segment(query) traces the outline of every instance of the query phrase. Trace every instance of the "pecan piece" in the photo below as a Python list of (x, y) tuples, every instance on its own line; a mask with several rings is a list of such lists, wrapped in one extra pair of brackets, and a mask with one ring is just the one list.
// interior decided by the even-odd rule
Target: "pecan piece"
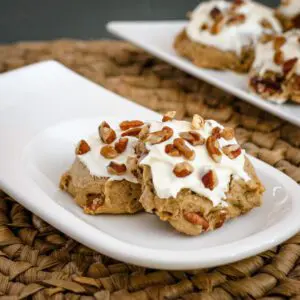
[(85, 154), (91, 150), (90, 146), (88, 144), (85, 140), (81, 140), (78, 144), (75, 150), (75, 154), (77, 155), (81, 155)]
[(145, 124), (144, 123), (144, 122), (137, 120), (133, 120), (129, 121), (128, 120), (121, 122), (119, 125), (120, 129), (124, 131), (129, 129), (132, 128), (139, 127)]
[(194, 170), (193, 166), (191, 165), (187, 162), (181, 162), (176, 164), (173, 170), (173, 174), (174, 173), (176, 177), (180, 177), (181, 178), (189, 176)]
[(198, 132), (192, 131), (188, 131), (190, 132), (183, 132), (179, 134), (179, 136), (188, 142), (192, 145), (195, 146), (200, 145), (204, 145), (205, 143), (205, 138), (203, 138)]
[(208, 28), (208, 27), (207, 23), (205, 23), (201, 25), (200, 29), (203, 31), (207, 30)]
[(221, 30), (223, 25), (223, 17), (220, 18), (216, 21), (214, 23), (210, 29), (210, 33), (213, 35), (218, 35), (216, 34), (220, 33)]
[(273, 42), (273, 46), (275, 51), (279, 51), (282, 46), (286, 43), (286, 38), (283, 36), (278, 36), (274, 38)]
[(98, 128), (99, 135), (104, 144), (108, 144), (112, 143), (116, 138), (116, 134), (114, 130), (113, 130), (107, 122), (103, 121)]
[(134, 146), (135, 155), (136, 154), (139, 158), (141, 157), (147, 154), (148, 154), (149, 151), (147, 149), (144, 142), (140, 141)]
[(246, 18), (247, 17), (243, 14), (237, 14), (233, 16), (228, 19), (226, 23), (228, 25), (236, 25), (243, 24), (245, 22)]
[(228, 145), (223, 147), (222, 150), (226, 156), (227, 155), (230, 159), (235, 159), (237, 157), (241, 154), (241, 149), (239, 145), (238, 144), (234, 144), (232, 145)]
[(217, 212), (216, 216), (216, 220), (215, 227), (216, 229), (222, 227), (225, 221), (226, 221), (227, 215), (227, 211), (225, 210), (221, 210)]
[(146, 141), (153, 145), (161, 143), (166, 141), (172, 137), (173, 135), (173, 129), (167, 126), (164, 126), (162, 129), (162, 130), (150, 133), (147, 138)]
[(118, 153), (115, 148), (111, 145), (106, 145), (102, 147), (100, 151), (100, 154), (104, 157), (108, 159), (110, 159), (114, 158), (118, 156)]
[(176, 111), (169, 111), (165, 114), (164, 115), (162, 119), (162, 122), (172, 121), (175, 117), (176, 115)]
[(220, 9), (218, 7), (214, 7), (210, 12), (210, 15), (213, 20), (217, 20), (222, 17), (222, 13)]
[(216, 173), (214, 170), (209, 170), (202, 178), (202, 182), (205, 187), (205, 188), (212, 190), (217, 186), (218, 182), (217, 174)]
[(268, 29), (273, 29), (273, 27), (271, 23), (266, 19), (265, 18), (261, 20), (260, 24), (261, 24), (263, 28)]
[(107, 170), (109, 174), (116, 175), (120, 175), (124, 174), (127, 170), (126, 166), (125, 164), (121, 164), (111, 161), (107, 167)]
[(175, 147), (173, 144), (168, 144), (165, 146), (165, 150), (166, 154), (167, 154), (174, 157), (179, 157), (181, 155), (178, 149), (176, 148)]
[(121, 137), (115, 144), (114, 146), (116, 151), (119, 153), (123, 153), (126, 149), (128, 142), (128, 138), (124, 137)]
[(282, 51), (278, 50), (276, 51), (275, 51), (273, 59), (274, 61), (274, 63), (278, 64), (276, 65), (281, 65), (284, 61), (284, 55)]
[(137, 137), (140, 133), (142, 129), (143, 128), (137, 127), (133, 128), (131, 128), (126, 131), (124, 131), (121, 135), (122, 137), (129, 136)]
[(200, 115), (196, 114), (194, 114), (192, 121), (192, 128), (198, 130), (204, 127), (205, 123), (205, 121)]
[(284, 62), (283, 67), (283, 71), (286, 76), (292, 69), (293, 69), (295, 65), (298, 61), (298, 58), (292, 58), (294, 59), (290, 59)]
[(221, 128), (219, 127), (214, 127), (212, 130), (211, 135), (215, 137), (217, 139), (219, 139), (221, 136)]
[(138, 136), (139, 139), (143, 141), (144, 140), (146, 139), (149, 133), (149, 125), (144, 125), (146, 126), (143, 126)]
[(234, 133), (234, 129), (229, 127), (225, 127), (221, 132), (220, 136), (226, 140), (231, 140), (235, 137)]
[(205, 231), (209, 228), (209, 224), (208, 222), (205, 218), (198, 213), (194, 212), (185, 212), (183, 215), (186, 220), (194, 225), (201, 225), (204, 231), (205, 229)]
[(180, 138), (176, 138), (173, 142), (174, 145), (185, 158), (189, 160), (193, 160), (195, 157), (195, 151), (189, 148), (185, 143), (184, 139)]
[(220, 150), (219, 149), (219, 144), (215, 136), (209, 136), (206, 142), (206, 147), (209, 154), (212, 159), (216, 162), (220, 162), (222, 157), (222, 154)]

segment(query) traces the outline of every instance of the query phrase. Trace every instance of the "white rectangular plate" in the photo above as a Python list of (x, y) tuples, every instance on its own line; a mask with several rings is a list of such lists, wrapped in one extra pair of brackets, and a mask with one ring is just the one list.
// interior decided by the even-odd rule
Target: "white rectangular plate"
[(173, 43), (176, 36), (186, 25), (186, 21), (148, 21), (120, 22), (114, 21), (107, 24), (108, 31), (137, 45), (154, 55), (188, 73), (236, 96), (244, 100), (294, 124), (300, 126), (300, 105), (292, 103), (286, 103), (281, 105), (264, 100), (248, 92), (247, 87), (247, 75), (240, 75), (233, 72), (217, 71), (200, 68), (194, 65), (186, 59), (177, 55), (173, 48)]
[(300, 229), (300, 202), (298, 198), (299, 186), (285, 175), (262, 162), (255, 159), (251, 159), (267, 189), (263, 206), (246, 215), (227, 223), (219, 230), (196, 237), (187, 237), (172, 230), (170, 226), (153, 215), (142, 213), (131, 216), (102, 215), (98, 216), (85, 215), (69, 195), (59, 190), (58, 186), (60, 177), (67, 169), (74, 159), (74, 145), (82, 138), (95, 132), (98, 125), (103, 119), (109, 120), (111, 116), (121, 119), (158, 119), (159, 115), (114, 94), (85, 79), (55, 62), (44, 62), (13, 71), (0, 76), (0, 139), (1, 143), (0, 168), (0, 187), (34, 213), (52, 225), (78, 241), (111, 257), (134, 264), (157, 268), (176, 269), (187, 269), (214, 266), (231, 262), (256, 254), (276, 245), (295, 234)]

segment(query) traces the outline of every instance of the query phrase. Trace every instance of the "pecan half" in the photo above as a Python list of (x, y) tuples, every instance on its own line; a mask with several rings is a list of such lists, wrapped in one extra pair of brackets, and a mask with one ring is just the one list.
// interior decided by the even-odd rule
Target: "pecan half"
[(284, 60), (284, 55), (282, 51), (278, 50), (276, 51), (275, 51), (273, 59), (274, 63), (277, 63), (275, 64), (279, 65), (283, 64)]
[(179, 136), (188, 142), (192, 145), (195, 146), (200, 145), (204, 145), (205, 143), (205, 138), (203, 138), (198, 132), (192, 131), (188, 131), (190, 132), (183, 132), (179, 134)]
[(81, 155), (85, 154), (91, 150), (90, 146), (88, 144), (85, 140), (81, 140), (78, 144), (75, 150), (75, 154), (77, 155)]
[(211, 132), (211, 135), (215, 137), (217, 139), (219, 139), (221, 136), (221, 128), (219, 127), (214, 127)]
[(204, 231), (205, 229), (205, 231), (209, 228), (209, 224), (207, 220), (202, 216), (198, 213), (194, 212), (185, 212), (183, 215), (185, 219), (186, 220), (194, 225), (201, 225)]
[(150, 133), (147, 138), (146, 141), (153, 145), (161, 143), (168, 140), (169, 139), (173, 136), (173, 129), (167, 126), (164, 126), (162, 129), (162, 130)]
[(173, 144), (185, 158), (189, 160), (193, 160), (195, 158), (195, 154), (194, 150), (190, 149), (185, 143), (184, 139), (180, 138), (176, 138), (173, 142)]
[(295, 65), (298, 61), (298, 58), (292, 58), (294, 59), (290, 59), (284, 62), (283, 67), (283, 71), (286, 76), (292, 69), (293, 69)]
[(162, 122), (165, 122), (170, 121), (174, 119), (176, 115), (176, 111), (169, 111), (165, 114), (164, 115), (162, 119)]
[(216, 173), (214, 170), (209, 170), (202, 178), (202, 182), (205, 187), (205, 188), (212, 190), (217, 186), (218, 182), (217, 174)]
[(103, 121), (98, 128), (99, 135), (104, 144), (108, 144), (112, 143), (116, 138), (116, 134), (114, 130), (113, 130), (107, 122)]
[(215, 136), (211, 136), (207, 138), (206, 145), (207, 150), (211, 158), (216, 162), (220, 162), (222, 157), (222, 154), (219, 148), (219, 144)]
[(166, 154), (167, 154), (174, 157), (179, 157), (181, 155), (178, 149), (172, 144), (168, 144), (165, 146), (165, 150)]
[(173, 174), (174, 173), (176, 177), (180, 177), (181, 178), (189, 176), (194, 170), (193, 166), (191, 165), (187, 162), (181, 162), (176, 164), (173, 170)]
[(226, 156), (227, 155), (230, 159), (235, 159), (237, 157), (241, 154), (241, 149), (239, 145), (235, 144), (231, 145), (228, 145), (223, 147), (222, 150)]
[(111, 161), (107, 167), (107, 169), (108, 173), (109, 173), (113, 175), (120, 175), (124, 174), (127, 170), (126, 166), (125, 164), (121, 164)]
[(274, 50), (276, 51), (280, 50), (280, 49), (286, 42), (286, 38), (283, 36), (278, 36), (274, 38), (273, 43)]
[(144, 122), (137, 120), (133, 120), (129, 121), (128, 120), (121, 122), (119, 125), (120, 129), (124, 131), (129, 129), (132, 128), (139, 127), (145, 124), (144, 123)]
[(115, 144), (114, 146), (116, 151), (119, 153), (123, 153), (126, 149), (128, 142), (128, 138), (124, 137), (121, 137)]
[(220, 136), (226, 140), (231, 140), (235, 137), (234, 133), (234, 129), (229, 127), (226, 127), (221, 131)]
[(140, 133), (142, 129), (141, 127), (134, 127), (136, 128), (131, 128), (126, 131), (124, 131), (121, 135), (122, 137), (129, 136), (137, 137)]
[(102, 147), (100, 151), (100, 154), (104, 157), (108, 159), (110, 159), (114, 158), (118, 156), (118, 153), (112, 145), (106, 145)]
[(196, 114), (195, 113), (192, 119), (192, 128), (198, 130), (204, 127), (205, 123), (205, 121), (200, 115)]

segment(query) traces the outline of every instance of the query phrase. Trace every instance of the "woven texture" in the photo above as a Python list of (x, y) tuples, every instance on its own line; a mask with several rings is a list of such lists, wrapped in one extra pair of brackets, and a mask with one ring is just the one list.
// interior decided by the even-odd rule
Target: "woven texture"
[[(147, 269), (119, 262), (87, 248), (59, 232), (25, 209), (11, 198), (0, 191), (0, 299), (139, 299), (143, 300), (166, 299), (187, 299), (300, 299), (300, 234), (285, 243), (260, 255), (233, 264), (212, 269), (185, 271), (164, 271)], [(134, 101), (159, 112), (178, 110), (178, 117), (188, 119), (196, 112), (207, 118), (212, 118), (224, 124), (235, 128), (237, 138), (243, 147), (252, 155), (258, 157), (282, 171), (300, 183), (300, 129), (290, 124), (239, 100), (162, 62), (129, 44), (121, 42), (103, 41), (82, 41), (62, 40), (53, 42), (23, 43), (0, 46), (0, 73), (19, 67), (43, 60), (56, 59), (75, 71), (103, 86)]]

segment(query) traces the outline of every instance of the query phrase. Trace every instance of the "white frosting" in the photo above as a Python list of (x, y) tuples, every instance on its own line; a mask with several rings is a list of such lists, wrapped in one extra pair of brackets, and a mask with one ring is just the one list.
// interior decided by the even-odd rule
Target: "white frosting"
[[(98, 177), (108, 177), (112, 180), (122, 180), (124, 179), (133, 183), (137, 183), (137, 179), (127, 170), (126, 174), (118, 175), (112, 175), (107, 172), (107, 168), (108, 164), (112, 161), (121, 164), (126, 164), (127, 158), (130, 156), (135, 157), (134, 146), (137, 142), (137, 139), (134, 137), (128, 137), (128, 143), (125, 151), (117, 156), (116, 158), (111, 159), (107, 159), (100, 154), (101, 148), (106, 145), (102, 142), (98, 133), (89, 137), (86, 141), (90, 145), (91, 150), (85, 154), (81, 155), (77, 155), (78, 159), (89, 169), (91, 175)], [(114, 141), (118, 141), (121, 135), (121, 130), (113, 128), (117, 135), (117, 139)]]
[(229, 15), (229, 13), (232, 3), (221, 0), (212, 0), (212, 1), (200, 3), (193, 12), (189, 23), (186, 28), (186, 32), (190, 39), (197, 42), (215, 47), (224, 51), (232, 51), (238, 54), (240, 54), (244, 46), (253, 46), (264, 33), (271, 34), (273, 30), (265, 28), (261, 25), (261, 21), (264, 19), (268, 21), (277, 33), (283, 32), (281, 26), (277, 19), (274, 16), (274, 12), (272, 9), (260, 4), (247, 0), (246, 3), (240, 6), (236, 10), (236, 14), (242, 14), (246, 16), (245, 23), (234, 25), (224, 25), (221, 31), (216, 35), (211, 34), (209, 30), (201, 30), (202, 25), (205, 24), (210, 28), (214, 22), (210, 15), (211, 10), (216, 7), (220, 10), (225, 17), (224, 22), (233, 15)]
[(279, 6), (278, 11), (280, 14), (288, 18), (292, 18), (300, 14), (300, 1), (298, 0), (290, 0), (286, 3), (288, 4), (283, 3)]
[[(210, 120), (205, 123), (205, 128), (198, 130), (191, 129), (191, 123), (184, 121), (155, 122), (151, 123), (150, 132), (161, 130), (165, 126), (171, 127), (175, 134), (168, 140), (162, 143), (154, 145), (146, 144), (146, 146), (149, 151), (148, 155), (141, 160), (140, 164), (151, 166), (154, 187), (158, 196), (162, 198), (176, 197), (179, 191), (185, 188), (190, 189), (196, 193), (204, 196), (208, 198), (212, 201), (214, 206), (220, 204), (226, 207), (225, 194), (228, 190), (231, 176), (235, 176), (244, 180), (250, 180), (249, 176), (244, 170), (244, 165), (245, 161), (244, 150), (236, 159), (231, 159), (224, 154), (220, 163), (213, 161), (208, 153), (205, 145), (197, 146), (192, 146), (187, 143), (190, 148), (194, 150), (196, 155), (194, 161), (188, 161), (194, 168), (193, 173), (186, 177), (182, 178), (176, 177), (173, 173), (173, 169), (176, 164), (187, 160), (182, 157), (171, 157), (165, 153), (165, 145), (172, 143), (174, 139), (179, 137), (179, 133), (192, 130), (199, 132), (202, 136), (206, 138), (211, 135), (212, 128), (217, 127), (223, 128), (219, 123)], [(202, 176), (209, 170), (215, 170), (218, 178), (218, 185), (212, 190), (205, 188), (201, 180)], [(228, 141), (222, 138), (219, 141), (221, 147), (231, 144), (237, 144), (235, 139)]]

